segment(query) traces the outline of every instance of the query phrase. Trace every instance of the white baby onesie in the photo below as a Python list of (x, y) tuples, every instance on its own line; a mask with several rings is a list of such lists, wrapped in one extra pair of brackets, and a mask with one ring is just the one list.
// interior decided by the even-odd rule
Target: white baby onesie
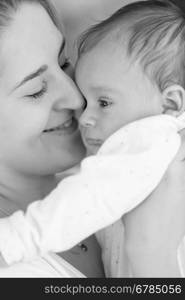
[(27, 261), (38, 255), (43, 255), (50, 251), (57, 252), (69, 249), (90, 235), (103, 228), (110, 225), (121, 218), (121, 216), (136, 206), (142, 201), (156, 188), (169, 165), (175, 156), (181, 144), (181, 139), (178, 131), (185, 127), (184, 116), (178, 119), (165, 115), (160, 115), (147, 118), (131, 123), (119, 130), (106, 140), (95, 156), (91, 156), (83, 160), (78, 174), (66, 178), (43, 200), (33, 202), (28, 208), (26, 213), (19, 211), (8, 217), (0, 220), (0, 251), (8, 265), (21, 260)]

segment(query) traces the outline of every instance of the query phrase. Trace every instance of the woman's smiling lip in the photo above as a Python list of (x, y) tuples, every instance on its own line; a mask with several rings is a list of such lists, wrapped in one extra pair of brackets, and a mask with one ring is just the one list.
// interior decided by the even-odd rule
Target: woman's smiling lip
[(63, 123), (57, 126), (50, 128), (44, 130), (43, 133), (48, 134), (62, 135), (63, 134), (70, 134), (77, 130), (78, 128), (78, 124), (77, 120), (73, 117), (69, 119)]

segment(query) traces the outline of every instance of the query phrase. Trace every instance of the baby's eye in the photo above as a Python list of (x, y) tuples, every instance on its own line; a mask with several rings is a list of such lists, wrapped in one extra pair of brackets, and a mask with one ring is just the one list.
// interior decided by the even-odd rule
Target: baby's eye
[(103, 108), (105, 108), (113, 104), (112, 103), (110, 100), (106, 99), (99, 99), (98, 102), (99, 102), (99, 106)]

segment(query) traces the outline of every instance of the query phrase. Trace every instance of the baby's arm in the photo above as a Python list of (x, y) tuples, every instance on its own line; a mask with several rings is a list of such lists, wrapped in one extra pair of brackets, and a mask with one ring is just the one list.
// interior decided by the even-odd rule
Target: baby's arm
[[(153, 189), (157, 186), (169, 164), (178, 150), (180, 143), (180, 138), (175, 132), (169, 139), (157, 137), (163, 132), (162, 123), (158, 131), (154, 137), (154, 142), (152, 146), (147, 144), (147, 147), (135, 148), (130, 154), (122, 145), (119, 138), (119, 147), (114, 151), (108, 146), (110, 154), (106, 153), (106, 148), (101, 150), (99, 155), (85, 159), (82, 164), (79, 174), (64, 179), (50, 195), (41, 201), (37, 201), (31, 204), (25, 214), (20, 211), (15, 213), (11, 216), (0, 220), (0, 249), (6, 261), (10, 264), (15, 261), (31, 259), (36, 254), (43, 254), (49, 251), (59, 252), (67, 250), (91, 234), (109, 225), (119, 219), (122, 215), (130, 210), (149, 195)], [(135, 137), (138, 138), (139, 126), (136, 126), (137, 131)], [(145, 126), (150, 134), (149, 126)], [(117, 136), (113, 144), (117, 144)]]

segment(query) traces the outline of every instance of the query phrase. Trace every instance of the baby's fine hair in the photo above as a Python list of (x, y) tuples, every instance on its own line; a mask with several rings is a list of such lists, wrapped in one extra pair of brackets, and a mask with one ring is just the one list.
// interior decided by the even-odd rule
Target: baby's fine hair
[(147, 1), (140, 1), (132, 3), (123, 7), (117, 11), (111, 16), (105, 20), (87, 30), (81, 37), (79, 41), (78, 50), (79, 57), (89, 51), (105, 38), (110, 36), (114, 43), (115, 42), (126, 48), (127, 55), (135, 61), (139, 61), (140, 64), (145, 73), (149, 76), (151, 80), (157, 84), (158, 88), (162, 91), (167, 87), (173, 84), (178, 84), (185, 88), (185, 5), (179, 0), (149, 0)]

